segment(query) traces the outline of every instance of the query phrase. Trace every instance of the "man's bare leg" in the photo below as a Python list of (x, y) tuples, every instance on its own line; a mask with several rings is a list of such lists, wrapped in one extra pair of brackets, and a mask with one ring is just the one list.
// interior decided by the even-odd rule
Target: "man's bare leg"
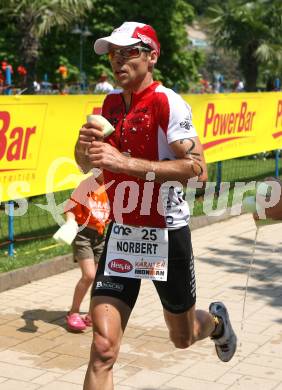
[(172, 341), (177, 348), (187, 348), (195, 342), (199, 340), (203, 339), (211, 335), (215, 328), (215, 322), (213, 316), (207, 312), (200, 310), (195, 310), (195, 304), (187, 311), (183, 313), (179, 314), (175, 314), (168, 311), (164, 309), (164, 317), (168, 328), (171, 341)]
[(116, 298), (104, 296), (96, 296), (92, 301), (91, 310), (93, 325), (93, 338), (90, 355), (90, 359), (84, 382), (83, 390), (113, 390), (113, 366), (117, 358), (123, 334), (129, 318), (131, 310), (125, 303)]

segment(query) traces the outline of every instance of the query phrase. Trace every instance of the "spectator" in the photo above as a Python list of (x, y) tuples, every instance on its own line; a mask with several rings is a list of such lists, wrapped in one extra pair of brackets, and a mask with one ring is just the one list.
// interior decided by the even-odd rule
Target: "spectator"
[(36, 80), (34, 80), (33, 83), (34, 92), (36, 93), (40, 92), (41, 87), (39, 82)]
[(108, 221), (109, 209), (107, 196), (103, 186), (95, 189), (95, 181), (92, 175), (81, 182), (79, 186), (75, 189), (65, 207), (65, 211), (67, 223), (71, 223), (75, 220), (78, 225), (79, 230), (73, 242), (74, 261), (78, 263), (82, 273), (81, 277), (77, 283), (74, 291), (72, 305), (70, 310), (67, 315), (66, 319), (67, 327), (69, 331), (77, 332), (85, 330), (86, 326), (91, 326), (92, 324), (90, 313), (83, 317), (80, 314), (80, 306), (95, 276), (98, 262), (104, 247), (104, 232)]
[(233, 85), (233, 92), (243, 92), (244, 90), (244, 85), (243, 81), (239, 80), (235, 80), (234, 84)]
[(107, 80), (108, 80), (108, 78), (107, 74), (103, 72), (104, 73), (101, 73), (99, 80), (95, 87), (94, 93), (107, 93), (111, 92), (114, 88)]

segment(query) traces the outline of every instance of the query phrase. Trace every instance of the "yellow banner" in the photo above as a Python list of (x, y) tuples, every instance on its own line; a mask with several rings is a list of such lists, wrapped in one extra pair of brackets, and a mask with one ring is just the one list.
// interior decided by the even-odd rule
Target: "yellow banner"
[(205, 95), (184, 95), (185, 100), (191, 105), (193, 113), (193, 120), (204, 148), (207, 163), (214, 162), (282, 148), (282, 93), (248, 93)]
[(17, 199), (76, 187), (82, 176), (74, 160), (74, 147), (81, 125), (86, 122), (86, 115), (90, 113), (99, 113), (103, 100), (102, 95), (64, 96), (16, 96), (0, 96), (0, 201), (6, 201), (10, 199)]
[[(100, 95), (45, 96), (0, 96), (0, 201), (13, 200), (40, 194), (48, 193), (75, 187), (82, 178), (81, 174), (74, 160), (73, 152), (79, 129), (86, 120), (86, 115), (92, 113), (99, 113), (104, 97)], [(207, 162), (221, 161), (227, 159), (282, 148), (282, 93), (248, 93), (222, 95), (183, 95), (184, 99), (191, 105), (193, 113), (193, 121), (204, 147)]]

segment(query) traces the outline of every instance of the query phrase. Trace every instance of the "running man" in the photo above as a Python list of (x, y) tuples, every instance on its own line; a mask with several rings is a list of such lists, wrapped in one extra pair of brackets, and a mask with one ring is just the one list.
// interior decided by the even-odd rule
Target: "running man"
[(123, 92), (109, 94), (104, 101), (102, 114), (115, 128), (115, 132), (104, 140), (101, 127), (95, 121), (82, 127), (75, 150), (76, 160), (85, 173), (95, 167), (102, 169), (111, 208), (111, 221), (107, 234), (105, 248), (100, 260), (92, 291), (92, 306), (93, 338), (89, 364), (84, 383), (84, 390), (113, 390), (113, 366), (117, 359), (123, 334), (139, 292), (141, 277), (152, 280), (159, 296), (171, 340), (177, 348), (187, 348), (197, 341), (209, 337), (213, 339), (219, 358), (226, 363), (232, 358), (236, 349), (236, 337), (231, 325), (225, 305), (220, 302), (210, 303), (209, 312), (195, 309), (196, 293), (193, 256), (190, 231), (188, 226), (189, 208), (183, 197), (183, 190), (189, 179), (207, 181), (207, 172), (202, 147), (192, 122), (191, 109), (179, 95), (153, 80), (153, 70), (160, 54), (160, 45), (155, 31), (151, 26), (133, 22), (125, 22), (108, 37), (100, 38), (95, 42), (94, 49), (98, 55), (108, 54), (113, 73)]

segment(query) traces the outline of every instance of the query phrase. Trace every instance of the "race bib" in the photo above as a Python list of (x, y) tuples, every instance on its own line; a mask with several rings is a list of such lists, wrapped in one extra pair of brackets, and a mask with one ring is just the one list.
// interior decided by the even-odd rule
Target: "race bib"
[(136, 227), (114, 223), (113, 224), (107, 248), (107, 254), (104, 275), (163, 281), (167, 281), (168, 247), (168, 230), (164, 229), (147, 227)]

